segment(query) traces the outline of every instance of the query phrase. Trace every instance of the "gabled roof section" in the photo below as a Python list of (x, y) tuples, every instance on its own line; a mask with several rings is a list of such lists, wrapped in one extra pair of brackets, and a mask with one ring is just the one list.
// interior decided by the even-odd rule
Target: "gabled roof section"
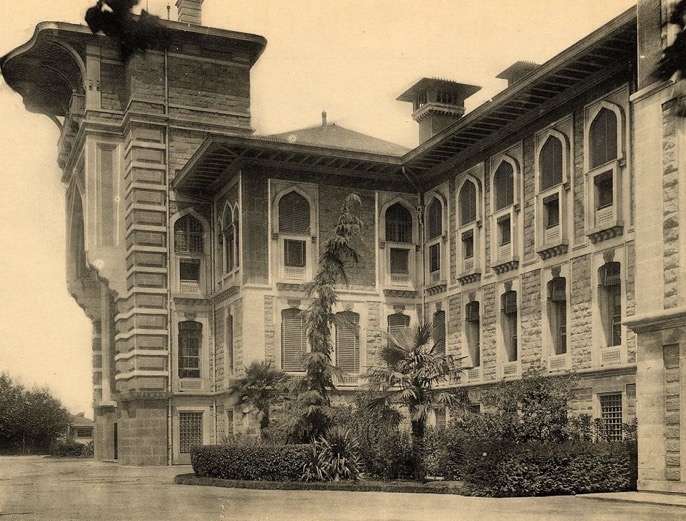
[(358, 151), (379, 154), (401, 156), (409, 152), (408, 148), (339, 126), (335, 123), (321, 125), (268, 136), (263, 138), (282, 142), (303, 144)]
[(408, 153), (404, 158), (405, 167), (419, 178), (428, 179), (448, 170), (478, 151), (482, 150), (521, 129), (544, 113), (619, 74), (631, 71), (636, 60), (636, 8), (633, 7), (537, 68), (490, 100)]

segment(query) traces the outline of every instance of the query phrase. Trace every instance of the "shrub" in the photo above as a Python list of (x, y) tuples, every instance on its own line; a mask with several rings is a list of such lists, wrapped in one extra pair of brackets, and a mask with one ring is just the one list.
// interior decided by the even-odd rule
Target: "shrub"
[(462, 468), (464, 453), (464, 448), (468, 441), (460, 430), (451, 427), (449, 428), (430, 428), (425, 435), (424, 458), (427, 468), (427, 475), (443, 477), (448, 480), (456, 480), (461, 479)]
[(636, 482), (635, 466), (636, 458), (636, 446), (635, 442), (623, 443), (608, 443), (569, 442), (557, 444), (491, 444), (475, 443), (465, 448), (463, 471), (467, 491), (473, 495), (501, 497), (552, 495), (635, 490)]
[(51, 445), (50, 452), (52, 456), (59, 457), (88, 457), (92, 456), (92, 443), (87, 445), (70, 440), (66, 441), (62, 440), (58, 440)]
[(191, 463), (196, 476), (238, 480), (279, 481), (295, 481), (301, 478), (303, 468), (308, 462), (310, 445), (292, 445), (276, 446), (259, 444), (255, 443), (250, 445), (233, 445), (203, 446), (193, 447), (191, 451)]

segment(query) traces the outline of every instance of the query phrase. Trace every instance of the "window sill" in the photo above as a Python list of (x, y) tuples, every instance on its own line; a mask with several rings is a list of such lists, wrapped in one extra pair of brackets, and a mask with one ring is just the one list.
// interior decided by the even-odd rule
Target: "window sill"
[(569, 369), (570, 365), (570, 356), (568, 352), (564, 354), (556, 355), (550, 355), (548, 362), (548, 371), (552, 373), (552, 372), (565, 371)]
[(458, 281), (462, 286), (470, 284), (475, 283), (481, 280), (481, 271), (476, 269), (465, 271), (458, 275)]
[(620, 236), (623, 234), (624, 225), (623, 221), (616, 221), (610, 222), (602, 226), (591, 229), (586, 234), (593, 244), (594, 244)]
[(519, 264), (519, 261), (517, 257), (512, 257), (508, 259), (499, 259), (495, 261), (492, 267), (496, 274), (500, 274), (517, 269)]

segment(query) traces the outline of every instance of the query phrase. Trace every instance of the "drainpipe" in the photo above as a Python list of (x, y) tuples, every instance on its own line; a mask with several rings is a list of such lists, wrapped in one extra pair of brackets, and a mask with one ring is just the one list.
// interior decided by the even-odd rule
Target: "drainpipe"
[(170, 143), (169, 102), (168, 53), (165, 48), (164, 53), (164, 103), (165, 125), (165, 174), (167, 202), (166, 209), (167, 244), (167, 321), (168, 337), (167, 341), (168, 357), (168, 377), (167, 390), (168, 394), (167, 413), (167, 463), (170, 467), (173, 462), (173, 449), (172, 444), (173, 436), (172, 397), (173, 389), (172, 385), (173, 371), (173, 344), (172, 340), (173, 330), (172, 301), (171, 291), (172, 283), (170, 262), (172, 258), (174, 236), (170, 223), (170, 197), (171, 193), (170, 170)]
[(421, 301), (422, 311), (421, 313), (422, 323), (426, 322), (426, 313), (425, 309), (426, 305), (426, 300), (425, 289), (426, 283), (425, 260), (425, 241), (424, 218), (424, 196), (422, 191), (418, 185), (409, 174), (407, 169), (404, 165), (400, 167), (404, 176), (410, 183), (414, 187), (417, 192), (419, 204), (417, 208), (419, 231), (419, 238), (420, 252), (419, 267), (421, 271)]

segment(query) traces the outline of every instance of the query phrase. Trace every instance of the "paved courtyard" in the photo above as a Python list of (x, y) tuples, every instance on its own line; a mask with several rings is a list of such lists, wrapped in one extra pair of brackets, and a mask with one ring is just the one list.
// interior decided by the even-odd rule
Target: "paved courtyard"
[(262, 491), (174, 485), (171, 480), (178, 473), (190, 472), (190, 467), (122, 467), (115, 464), (84, 460), (60, 460), (36, 457), (0, 457), (0, 519), (5, 520), (143, 520), (147, 521), (162, 520), (318, 520), (472, 520), (485, 521), (490, 519), (525, 520), (614, 520), (650, 521), (686, 519), (686, 508), (613, 501), (600, 501), (581, 496), (526, 499), (491, 499), (441, 495), (333, 492), (323, 491)]

